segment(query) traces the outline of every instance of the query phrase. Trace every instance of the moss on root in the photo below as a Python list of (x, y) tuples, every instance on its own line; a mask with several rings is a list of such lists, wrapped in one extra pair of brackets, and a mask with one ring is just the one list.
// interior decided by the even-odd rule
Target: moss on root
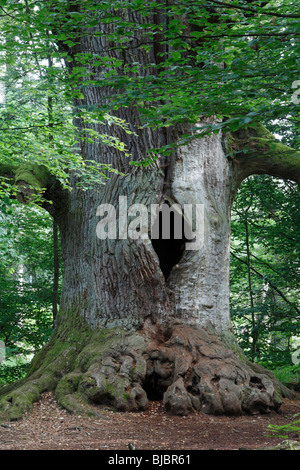
[(21, 418), (25, 413), (31, 410), (33, 403), (39, 400), (42, 392), (48, 388), (48, 382), (45, 388), (45, 376), (42, 381), (36, 380), (31, 380), (22, 384), (22, 385), (17, 386), (15, 390), (11, 390), (10, 392), (3, 390), (4, 396), (0, 400), (0, 415), (1, 419), (17, 420)]
[[(14, 420), (21, 418), (25, 412), (30, 411), (34, 402), (38, 401), (42, 393), (49, 390), (55, 390), (58, 404), (71, 412), (78, 412), (82, 413), (86, 411), (90, 414), (91, 410), (84, 407), (91, 401), (89, 386), (84, 393), (84, 381), (88, 382), (90, 368), (113, 352), (116, 356), (121, 353), (126, 334), (121, 328), (113, 328), (96, 331), (91, 329), (79, 318), (72, 312), (66, 312), (65, 319), (70, 319), (61, 323), (48, 343), (33, 359), (26, 378), (8, 386), (4, 387), (0, 390), (0, 418)], [(115, 383), (107, 381), (102, 395), (107, 397), (104, 402), (121, 401), (126, 395), (125, 388), (130, 384), (122, 379)]]
[(239, 349), (234, 347), (233, 335), (229, 334), (222, 338), (213, 331), (195, 328), (182, 325), (174, 325), (172, 332), (168, 331), (168, 335), (163, 335), (156, 325), (148, 325), (142, 330), (136, 332), (113, 328), (94, 331), (85, 325), (82, 329), (74, 328), (74, 323), (70, 329), (58, 328), (50, 342), (34, 359), (28, 377), (13, 387), (1, 391), (0, 414), (7, 419), (19, 419), (45, 391), (54, 390), (58, 404), (72, 413), (93, 413), (97, 415), (97, 407), (108, 407), (121, 411), (137, 411), (146, 409), (153, 393), (162, 400), (168, 412), (181, 415), (200, 410), (210, 414), (232, 414), (264, 412), (280, 408), (282, 392), (269, 374), (247, 362)]
[(80, 330), (71, 328), (68, 332), (68, 339), (64, 329), (58, 328), (48, 343), (33, 359), (27, 376), (22, 380), (1, 388), (0, 393), (0, 418), (13, 420), (21, 418), (24, 413), (31, 410), (33, 403), (39, 400), (42, 393), (46, 391), (55, 390), (60, 380), (71, 371), (80, 351), (88, 337), (84, 329)]

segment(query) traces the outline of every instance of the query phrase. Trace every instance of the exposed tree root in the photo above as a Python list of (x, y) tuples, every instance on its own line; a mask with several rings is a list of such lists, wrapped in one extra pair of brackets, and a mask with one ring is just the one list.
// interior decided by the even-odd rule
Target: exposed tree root
[(35, 361), (29, 376), (15, 388), (2, 390), (3, 397), (0, 402), (0, 414), (8, 419), (19, 419), (23, 413), (30, 410), (32, 403), (38, 400), (45, 390), (55, 390), (58, 404), (73, 413), (82, 413), (88, 410), (88, 404), (110, 407), (120, 411), (137, 411), (146, 409), (150, 400), (162, 400), (167, 412), (178, 415), (186, 415), (192, 412), (201, 411), (210, 414), (238, 415), (244, 413), (267, 413), (280, 407), (284, 390), (269, 372), (246, 361), (229, 334), (222, 339), (213, 331), (177, 324), (167, 329), (146, 322), (142, 331), (126, 332), (117, 328), (87, 335), (78, 350), (72, 341), (53, 340)]

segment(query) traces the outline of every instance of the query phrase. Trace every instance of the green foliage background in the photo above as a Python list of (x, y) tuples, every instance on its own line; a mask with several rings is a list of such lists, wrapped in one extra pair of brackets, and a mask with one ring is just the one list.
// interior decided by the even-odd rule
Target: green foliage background
[(28, 366), (28, 362), (32, 355), (41, 348), (50, 337), (53, 328), (52, 305), (53, 283), (53, 244), (52, 221), (48, 213), (34, 205), (25, 206), (9, 201), (0, 201), (0, 256), (1, 260), (0, 273), (0, 338), (6, 345), (6, 362), (0, 366), (0, 383), (15, 380), (26, 373)]
[[(249, 177), (242, 185), (235, 200), (232, 219), (231, 274), (231, 310), (238, 340), (245, 351), (253, 361), (260, 361), (270, 368), (287, 365), (292, 366), (291, 355), (294, 350), (299, 347), (299, 323), (300, 319), (299, 302), (299, 228), (300, 224), (299, 213), (299, 191), (296, 184), (279, 180), (265, 176)], [(248, 230), (248, 239), (247, 241), (246, 223)]]

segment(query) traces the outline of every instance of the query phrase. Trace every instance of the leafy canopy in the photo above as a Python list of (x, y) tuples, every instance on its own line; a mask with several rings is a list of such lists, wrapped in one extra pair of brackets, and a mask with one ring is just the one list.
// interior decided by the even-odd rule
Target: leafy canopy
[[(246, 2), (231, 1), (227, 2), (195, 0), (187, 0), (163, 2), (121, 1), (113, 2), (88, 0), (84, 2), (44, 2), (36, 14), (36, 22), (45, 21), (47, 16), (53, 39), (58, 40), (67, 46), (66, 59), (70, 53), (75, 64), (71, 74), (77, 79), (84, 78), (80, 86), (83, 93), (86, 86), (112, 87), (111, 99), (107, 105), (107, 112), (120, 107), (133, 105), (139, 108), (145, 126), (168, 126), (178, 122), (197, 122), (200, 116), (219, 116), (224, 122), (208, 126), (216, 131), (221, 127), (234, 130), (257, 121), (272, 122), (279, 119), (288, 119), (291, 124), (297, 122), (296, 105), (291, 99), (293, 93), (292, 84), (298, 78), (299, 62), (299, 15), (295, 14), (296, 4), (290, 1), (251, 2), (251, 6)], [(74, 50), (82, 37), (87, 35), (107, 40), (107, 50), (94, 53)], [(135, 61), (128, 64), (127, 55), (123, 60), (121, 52), (130, 49)], [(53, 27), (57, 21), (61, 27), (58, 34)], [(99, 22), (110, 27), (99, 27)], [(136, 49), (142, 53), (135, 55)]]
[[(0, 116), (0, 156), (3, 163), (33, 162), (44, 165), (64, 184), (68, 185), (70, 171), (78, 171), (87, 187), (94, 180), (103, 181), (107, 175), (108, 166), (85, 161), (80, 146), (83, 140), (96, 140), (115, 147), (129, 156), (124, 145), (117, 137), (100, 132), (101, 124), (112, 123), (122, 127), (128, 133), (132, 132), (126, 123), (115, 116), (120, 107), (135, 107), (139, 111), (142, 127), (168, 127), (180, 122), (197, 122), (200, 116), (217, 116), (219, 120), (206, 126), (208, 132), (218, 132), (220, 128), (233, 131), (262, 121), (278, 133), (283, 129), (292, 133), (299, 120), (297, 113), (297, 103), (292, 100), (294, 82), (298, 78), (299, 62), (299, 17), (296, 2), (285, 0), (262, 2), (200, 0), (140, 1), (55, 0), (2, 0), (0, 6), (1, 62), (6, 84), (6, 101)], [(84, 103), (85, 90), (92, 87), (110, 87), (110, 98), (91, 107)], [(106, 45), (103, 50), (83, 51), (79, 41), (87, 36)], [(80, 134), (76, 131), (76, 120), (83, 122), (85, 131)], [(191, 137), (184, 135), (182, 143)], [(127, 60), (130, 53), (133, 61)]]

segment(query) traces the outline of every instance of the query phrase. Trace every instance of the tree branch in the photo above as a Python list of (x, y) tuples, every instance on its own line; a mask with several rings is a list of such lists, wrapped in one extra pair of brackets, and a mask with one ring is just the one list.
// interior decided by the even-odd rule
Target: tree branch
[(254, 127), (249, 127), (245, 129), (241, 129), (231, 134), (233, 139), (231, 146), (231, 152), (235, 154), (233, 160), (237, 163), (238, 185), (246, 178), (253, 174), (268, 174), (272, 176), (284, 179), (288, 179), (294, 181), (300, 185), (300, 152), (279, 142), (263, 125), (258, 124)]
[(215, 0), (209, 0), (210, 2), (211, 3), (228, 8), (232, 9), (236, 9), (263, 15), (280, 17), (285, 18), (300, 18), (300, 14), (282, 14), (275, 11), (265, 10), (260, 10), (262, 9), (257, 10), (257, 8), (253, 8), (248, 6), (243, 6)]
[(41, 165), (33, 164), (24, 164), (18, 165), (2, 163), (0, 161), (0, 177), (7, 178), (12, 186), (14, 185), (18, 188), (16, 196), (19, 202), (26, 204), (38, 195), (41, 196), (52, 176), (48, 170)]
[[(276, 291), (281, 298), (289, 305), (299, 314), (300, 314), (300, 312), (298, 308), (289, 300), (287, 298), (283, 292), (274, 284), (269, 280), (265, 279), (266, 281), (272, 289)], [(248, 267), (248, 262), (240, 258), (231, 251), (231, 255), (240, 262), (247, 265)], [(250, 269), (261, 278), (264, 280), (265, 276), (259, 272), (254, 268), (250, 265)]]
[(0, 128), (0, 131), (9, 131), (24, 130), (28, 130), (38, 128), (47, 128), (55, 126), (63, 126), (63, 124), (62, 122), (58, 122), (58, 123), (45, 124), (41, 125), (35, 125), (24, 127), (12, 127)]

